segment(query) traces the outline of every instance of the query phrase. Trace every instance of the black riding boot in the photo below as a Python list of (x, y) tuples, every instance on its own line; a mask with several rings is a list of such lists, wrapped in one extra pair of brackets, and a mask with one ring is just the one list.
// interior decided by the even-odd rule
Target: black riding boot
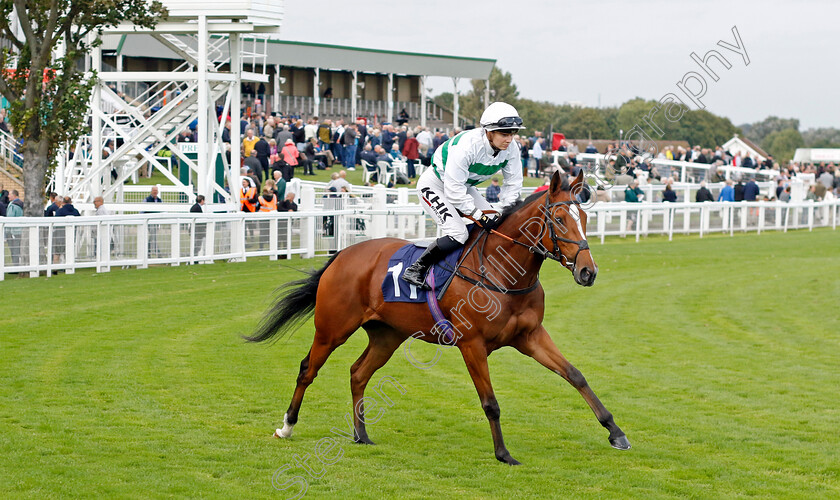
[(431, 288), (425, 282), (426, 276), (431, 266), (445, 257), (450, 252), (460, 246), (460, 243), (448, 236), (443, 236), (431, 243), (417, 260), (403, 272), (402, 279), (409, 283), (414, 285), (421, 289), (428, 290)]

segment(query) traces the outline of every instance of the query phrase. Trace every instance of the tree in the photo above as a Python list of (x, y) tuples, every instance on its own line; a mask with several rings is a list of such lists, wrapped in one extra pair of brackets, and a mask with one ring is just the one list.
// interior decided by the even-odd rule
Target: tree
[(595, 108), (577, 108), (571, 116), (570, 122), (560, 131), (564, 133), (566, 137), (573, 139), (605, 139), (610, 138), (610, 130), (606, 122), (600, 113)]
[(771, 133), (765, 139), (763, 143), (763, 148), (777, 160), (781, 164), (788, 162), (793, 158), (796, 149), (804, 147), (804, 141), (799, 131), (792, 128)]
[(794, 118), (786, 119), (773, 116), (769, 116), (763, 120), (752, 124), (744, 129), (745, 137), (758, 144), (762, 144), (765, 138), (774, 132), (782, 131), (788, 129), (799, 130), (799, 120)]
[[(23, 141), (23, 165), (25, 193), (24, 212), (26, 216), (42, 216), (47, 172), (60, 144), (77, 139), (86, 129), (85, 117), (91, 92), (95, 82), (95, 74), (89, 77), (78, 70), (77, 62), (92, 48), (101, 44), (100, 36), (102, 29), (125, 21), (147, 29), (153, 27), (166, 10), (159, 1), (128, 0), (0, 0), (0, 35), (9, 41), (12, 48), (0, 51), (0, 67), (7, 69), (0, 78), (0, 92), (10, 103), (10, 121), (16, 136)], [(12, 28), (13, 12), (20, 24), (23, 37), (18, 37)]]

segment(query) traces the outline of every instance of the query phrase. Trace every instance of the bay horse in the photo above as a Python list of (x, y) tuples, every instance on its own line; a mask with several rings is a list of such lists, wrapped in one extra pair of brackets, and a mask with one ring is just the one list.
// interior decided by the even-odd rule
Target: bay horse
[[(440, 309), (451, 312), (451, 331), (458, 332), (453, 341), (462, 355), (490, 425), (496, 459), (504, 463), (518, 465), (505, 446), (500, 425), (500, 411), (491, 383), (487, 359), (489, 354), (503, 346), (511, 346), (561, 376), (579, 391), (599, 421), (609, 432), (608, 442), (616, 449), (630, 449), (630, 442), (578, 370), (561, 353), (542, 324), (544, 312), (544, 292), (538, 280), (538, 274), (545, 259), (555, 260), (571, 271), (576, 282), (583, 286), (593, 286), (598, 269), (592, 257), (585, 236), (586, 216), (574, 196), (584, 188), (582, 172), (570, 181), (555, 171), (548, 190), (534, 194), (504, 211), (495, 231), (474, 230), (466, 243), (459, 270), (440, 302)], [(384, 302), (381, 286), (388, 272), (388, 259), (408, 241), (384, 237), (358, 243), (335, 254), (322, 269), (301, 280), (289, 283), (282, 288), (286, 293), (279, 296), (248, 341), (261, 342), (286, 333), (299, 322), (314, 314), (315, 335), (310, 351), (301, 362), (295, 390), (278, 437), (290, 437), (298, 418), (304, 394), (331, 353), (361, 327), (368, 333), (369, 345), (349, 370), (354, 413), (354, 438), (357, 443), (373, 444), (366, 431), (362, 398), (371, 376), (387, 362), (398, 347), (409, 337), (440, 344), (442, 335), (429, 309), (424, 303)], [(492, 317), (486, 314), (490, 300), (498, 304)], [(480, 294), (483, 302), (475, 305)]]

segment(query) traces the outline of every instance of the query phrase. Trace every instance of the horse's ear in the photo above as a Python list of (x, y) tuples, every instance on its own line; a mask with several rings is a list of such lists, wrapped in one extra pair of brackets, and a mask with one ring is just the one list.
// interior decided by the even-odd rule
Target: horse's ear
[(552, 176), (550, 186), (550, 193), (554, 193), (560, 190), (562, 185), (562, 178), (559, 172), (559, 170), (555, 170), (554, 174)]
[(582, 167), (577, 176), (571, 181), (570, 186), (570, 191), (573, 193), (578, 193), (581, 189), (582, 184), (584, 180), (584, 175)]

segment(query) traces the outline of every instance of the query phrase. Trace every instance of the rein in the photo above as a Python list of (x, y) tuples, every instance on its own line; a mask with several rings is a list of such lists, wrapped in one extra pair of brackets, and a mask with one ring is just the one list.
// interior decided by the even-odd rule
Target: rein
[[(510, 242), (527, 248), (531, 254), (535, 254), (545, 259), (555, 260), (574, 273), (576, 269), (576, 261), (581, 251), (589, 249), (588, 241), (586, 239), (580, 240), (573, 240), (557, 235), (553, 221), (549, 220), (551, 209), (558, 206), (571, 205), (577, 206), (579, 211), (580, 202), (573, 200), (549, 203), (549, 193), (546, 191), (543, 222), (549, 226), (553, 249), (549, 251), (540, 245), (531, 245), (518, 240), (493, 229), (487, 230), (483, 228), (485, 234), (476, 239), (465, 254), (465, 257), (480, 240), (482, 241), (482, 250), (489, 234), (496, 235)], [(578, 249), (571, 261), (560, 251), (559, 242), (569, 243), (577, 245)], [(527, 293), (537, 287), (538, 279), (533, 284), (526, 288), (506, 291), (493, 285), (489, 289), (503, 293), (513, 294), (520, 293)], [(456, 270), (456, 275), (473, 284), (486, 285), (482, 283), (462, 275)], [(487, 279), (485, 274), (469, 270), (483, 279)], [(466, 218), (481, 226), (473, 217), (461, 214)], [(483, 250), (480, 255), (480, 263), (483, 263)], [(458, 267), (462, 267), (460, 261)]]

